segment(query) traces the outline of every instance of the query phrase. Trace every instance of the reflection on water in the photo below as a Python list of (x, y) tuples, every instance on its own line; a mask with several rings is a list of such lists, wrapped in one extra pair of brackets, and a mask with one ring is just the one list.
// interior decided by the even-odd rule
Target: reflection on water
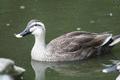
[(21, 76), (11, 76), (7, 74), (0, 74), (0, 80), (23, 80), (23, 76), (19, 75)]
[(93, 65), (94, 61), (93, 63), (88, 61), (84, 61), (78, 62), (80, 61), (74, 62), (54, 62), (56, 63), (52, 62), (52, 63), (47, 62), (43, 62), (33, 61), (32, 59), (31, 63), (32, 67), (35, 72), (35, 80), (60, 80), (64, 79), (67, 80), (71, 79), (80, 80), (96, 80), (96, 78), (99, 78), (99, 80), (104, 80), (108, 77), (112, 75), (110, 74), (107, 75), (101, 72), (102, 68), (103, 68), (100, 63), (97, 63)]
[(0, 75), (0, 80), (14, 80), (11, 76), (7, 75)]
[(31, 63), (33, 70), (34, 68), (35, 74), (35, 80), (45, 80), (45, 70), (50, 66), (48, 66), (45, 64), (41, 62), (32, 61)]

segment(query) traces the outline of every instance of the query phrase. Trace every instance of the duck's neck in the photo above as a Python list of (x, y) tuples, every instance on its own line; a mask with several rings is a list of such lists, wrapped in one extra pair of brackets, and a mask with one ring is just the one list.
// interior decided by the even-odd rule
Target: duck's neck
[(45, 36), (41, 35), (42, 36), (35, 36), (35, 40), (34, 47), (41, 49), (39, 48), (45, 49), (46, 44), (45, 43)]
[(38, 59), (43, 59), (46, 55), (47, 54), (46, 49), (45, 38), (45, 34), (40, 34), (42, 35), (37, 36), (39, 35), (35, 35), (35, 44), (34, 45), (31, 53), (33, 53), (31, 55), (33, 59), (40, 60)]

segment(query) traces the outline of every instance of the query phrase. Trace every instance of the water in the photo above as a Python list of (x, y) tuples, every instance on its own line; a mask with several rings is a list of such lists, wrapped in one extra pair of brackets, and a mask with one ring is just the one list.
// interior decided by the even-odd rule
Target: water
[(43, 63), (32, 61), (31, 60), (30, 51), (34, 43), (34, 38), (31, 36), (27, 36), (26, 38), (20, 39), (16, 39), (13, 34), (23, 30), (26, 26), (27, 22), (32, 19), (38, 19), (42, 21), (46, 25), (47, 33), (46, 37), (47, 43), (52, 39), (67, 32), (73, 31), (77, 29), (93, 32), (106, 32), (106, 31), (110, 32), (114, 34), (119, 34), (120, 32), (120, 13), (120, 1), (118, 0), (0, 0), (0, 53), (0, 57), (10, 58), (16, 62), (16, 64), (26, 69), (26, 73), (24, 75), (24, 80), (35, 80), (35, 74), (34, 70), (39, 70), (37, 71), (36, 72), (36, 79), (39, 80), (92, 80), (113, 80), (117, 77), (118, 73), (105, 74), (100, 71), (103, 67), (101, 64), (104, 63), (112, 63), (108, 61), (111, 59), (120, 59), (120, 45), (115, 46), (115, 47), (112, 51), (113, 54), (110, 54), (103, 56), (87, 60), (78, 62), (60, 63), (55, 64), (51, 63)]

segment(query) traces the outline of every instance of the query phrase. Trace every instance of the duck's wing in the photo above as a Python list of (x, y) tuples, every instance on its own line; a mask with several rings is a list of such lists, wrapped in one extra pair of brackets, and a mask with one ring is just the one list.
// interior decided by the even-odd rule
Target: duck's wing
[(87, 32), (81, 31), (73, 31), (75, 32), (71, 32), (61, 36), (51, 41), (47, 46), (48, 49), (54, 53), (67, 53), (79, 51), (80, 49), (84, 47), (88, 47), (91, 48), (105, 45), (109, 40), (112, 36), (111, 35), (111, 34), (106, 33), (102, 33), (100, 34)]

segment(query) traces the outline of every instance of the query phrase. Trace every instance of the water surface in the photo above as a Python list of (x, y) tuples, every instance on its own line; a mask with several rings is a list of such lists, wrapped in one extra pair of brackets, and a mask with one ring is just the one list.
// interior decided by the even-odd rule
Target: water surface
[[(115, 34), (113, 35), (118, 34), (120, 33), (120, 0), (0, 0), (0, 53), (0, 57), (3, 57), (12, 59), (17, 63), (15, 64), (19, 65), (27, 70), (24, 76), (24, 80), (35, 80), (35, 74), (34, 69), (38, 71), (36, 75), (36, 79), (39, 80), (92, 80), (115, 80), (115, 77), (119, 74), (117, 73), (105, 74), (100, 71), (103, 67), (101, 64), (104, 63), (112, 63), (108, 61), (111, 59), (120, 59), (120, 45), (115, 46), (115, 47), (112, 51), (113, 54), (109, 54), (104, 56), (99, 57), (83, 61), (77, 62), (61, 63), (53, 64), (52, 68), (50, 63), (44, 63), (32, 61), (31, 60), (30, 52), (32, 47), (34, 43), (34, 39), (32, 36), (28, 36), (22, 39), (17, 39), (12, 35), (24, 29), (28, 21), (32, 19), (38, 19), (45, 23), (47, 31), (46, 37), (46, 41), (47, 43), (54, 38), (67, 32), (73, 31), (77, 29), (77, 28), (81, 28), (81, 30), (93, 32), (107, 32), (105, 31)], [(32, 69), (33, 63), (37, 68)]]

